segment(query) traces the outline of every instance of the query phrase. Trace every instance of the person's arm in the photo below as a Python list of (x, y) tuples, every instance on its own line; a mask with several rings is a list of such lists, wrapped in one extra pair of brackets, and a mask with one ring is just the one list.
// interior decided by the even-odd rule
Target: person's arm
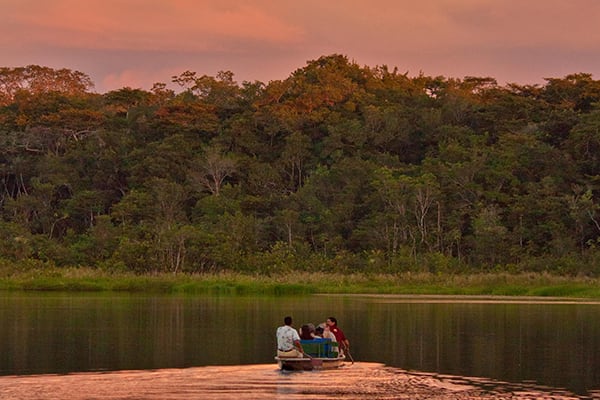
[(297, 331), (295, 330), (294, 330), (293, 336), (293, 340), (294, 346), (298, 349), (299, 353), (300, 351), (303, 355), (304, 353), (300, 340), (300, 337)]
[(349, 347), (349, 341), (343, 332), (344, 331), (339, 331), (341, 335), (340, 345), (342, 348), (343, 349), (348, 349)]
[(300, 353), (304, 354), (304, 351), (300, 342), (300, 340), (294, 340), (294, 344), (297, 348)]

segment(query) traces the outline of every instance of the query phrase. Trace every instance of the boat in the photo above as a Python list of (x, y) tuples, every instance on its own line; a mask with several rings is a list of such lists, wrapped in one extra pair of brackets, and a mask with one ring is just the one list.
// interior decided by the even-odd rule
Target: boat
[(345, 355), (337, 353), (337, 346), (334, 346), (330, 339), (317, 338), (313, 340), (301, 340), (301, 344), (305, 353), (305, 357), (274, 357), (280, 369), (292, 371), (323, 369), (332, 369), (341, 367), (346, 359)]
[(340, 355), (337, 357), (301, 357), (295, 358), (275, 357), (275, 359), (278, 363), (280, 370), (297, 371), (303, 370), (308, 371), (318, 369), (332, 369), (341, 367), (345, 359), (345, 355)]

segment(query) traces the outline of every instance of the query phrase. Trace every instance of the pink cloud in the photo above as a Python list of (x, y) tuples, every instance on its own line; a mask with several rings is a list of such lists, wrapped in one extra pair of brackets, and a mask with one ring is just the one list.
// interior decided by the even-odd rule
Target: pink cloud
[(163, 76), (158, 79), (154, 79), (158, 73), (137, 69), (138, 70), (130, 69), (107, 74), (99, 85), (104, 88), (109, 88), (109, 90), (113, 90), (126, 87), (134, 88), (149, 88), (154, 83), (162, 80)]
[(434, 0), (420, 1), (378, 0), (301, 0), (0, 0), (0, 43), (4, 65), (15, 66), (30, 63), (79, 69), (93, 76), (100, 91), (121, 84), (148, 87), (145, 82), (168, 81), (170, 76), (186, 70), (212, 75), (221, 70), (230, 70), (245, 80), (261, 80), (282, 79), (309, 60), (326, 54), (341, 53), (360, 63), (372, 66), (386, 64), (414, 74), (420, 72), (450, 76), (478, 75), (494, 76), (500, 81), (528, 81), (532, 79), (576, 72), (600, 73), (600, 30), (596, 28), (600, 15), (600, 0)]
[(209, 2), (186, 0), (159, 1), (155, 0), (131, 0), (127, 1), (111, 0), (49, 0), (41, 2), (24, 0), (18, 7), (14, 5), (7, 11), (13, 19), (28, 34), (21, 40), (33, 42), (45, 42), (66, 47), (76, 47), (148, 50), (162, 49), (192, 51), (212, 49), (224, 50), (230, 42), (237, 40), (264, 41), (274, 43), (297, 43), (304, 33), (298, 26), (286, 22), (264, 9), (253, 6), (251, 2), (232, 2), (227, 6), (221, 2)]

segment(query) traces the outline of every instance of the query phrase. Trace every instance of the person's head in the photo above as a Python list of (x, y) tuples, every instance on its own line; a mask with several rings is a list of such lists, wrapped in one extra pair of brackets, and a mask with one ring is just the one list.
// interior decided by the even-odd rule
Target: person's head
[(320, 326), (317, 326), (315, 330), (315, 334), (318, 336), (322, 336), (324, 331), (324, 328)]
[(312, 339), (311, 331), (309, 326), (305, 324), (301, 326), (300, 338), (303, 339)]
[(292, 317), (290, 316), (286, 316), (284, 319), (284, 324), (287, 325), (291, 326), (292, 324)]
[(337, 324), (337, 319), (334, 317), (329, 317), (326, 322), (328, 326), (336, 326)]

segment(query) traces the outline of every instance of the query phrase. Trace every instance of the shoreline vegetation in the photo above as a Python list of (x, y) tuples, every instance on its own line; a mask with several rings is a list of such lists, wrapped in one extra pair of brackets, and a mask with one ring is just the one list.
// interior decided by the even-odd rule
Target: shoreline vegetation
[[(395, 68), (361, 66), (343, 54), (330, 54), (311, 60), (282, 80), (237, 83), (233, 71), (219, 71), (214, 77), (186, 71), (146, 90), (126, 87), (103, 94), (93, 92), (93, 81), (83, 72), (32, 65), (0, 68), (0, 275), (6, 288), (69, 290), (145, 290), (169, 292), (298, 293), (330, 292), (535, 294), (549, 292), (558, 294), (596, 296), (596, 282), (577, 277), (600, 277), (600, 81), (583, 72), (546, 80), (544, 84), (500, 84), (492, 77), (407, 76)], [(69, 272), (69, 266), (83, 266), (92, 269)], [(572, 278), (549, 279), (544, 273)]]
[(369, 294), (392, 295), (506, 296), (580, 298), (591, 299), (600, 298), (600, 279), (595, 277), (560, 276), (547, 273), (517, 273), (494, 272), (463, 274), (416, 272), (405, 272), (393, 274), (377, 273), (337, 273), (292, 271), (268, 276), (225, 271), (197, 274), (174, 274), (168, 273), (140, 275), (126, 272), (109, 272), (85, 267), (67, 268), (48, 267), (44, 269), (0, 271), (0, 290), (6, 292), (20, 291), (103, 292), (118, 292), (160, 294), (219, 295), (237, 295), (298, 296), (318, 294)]

